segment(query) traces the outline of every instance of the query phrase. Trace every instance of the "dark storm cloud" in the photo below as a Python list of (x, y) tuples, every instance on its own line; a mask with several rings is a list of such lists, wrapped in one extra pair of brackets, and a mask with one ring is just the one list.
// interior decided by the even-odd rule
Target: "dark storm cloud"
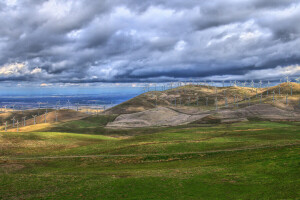
[[(35, 0), (6, 0), (0, 3), (0, 82), (20, 82), (25, 81), (63, 83), (125, 82), (155, 81), (196, 78), (206, 78), (223, 77), (229, 79), (243, 79), (252, 78), (262, 70), (269, 70), (266, 78), (276, 78), (291, 73), (299, 76), (300, 52), (300, 29), (298, 25), (300, 17), (300, 2), (295, 0), (247, 0), (243, 1), (231, 0), (224, 1), (218, 0), (205, 1), (191, 0), (187, 1), (177, 0), (170, 1), (156, 0), (105, 0), (101, 1), (87, 0), (68, 0), (64, 1), (52, 0), (45, 1)], [(276, 73), (271, 73), (276, 67)]]

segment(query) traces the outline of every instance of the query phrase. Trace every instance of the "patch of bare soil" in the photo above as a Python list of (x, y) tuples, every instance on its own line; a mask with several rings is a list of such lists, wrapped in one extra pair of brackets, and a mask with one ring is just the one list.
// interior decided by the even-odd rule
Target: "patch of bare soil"
[(141, 127), (162, 126), (173, 126), (187, 124), (194, 121), (198, 120), (210, 114), (204, 114), (192, 115), (181, 113), (171, 109), (163, 107), (159, 107), (153, 109), (141, 112), (130, 114), (124, 114), (117, 117), (115, 121), (108, 124), (107, 127), (111, 128), (134, 127)]
[(194, 122), (201, 123), (210, 123), (213, 121), (206, 118), (212, 117), (212, 119), (221, 121), (219, 123), (232, 123), (246, 121), (250, 118), (257, 118), (265, 120), (278, 121), (300, 121), (300, 113), (295, 111), (288, 110), (284, 110), (273, 106), (269, 104), (258, 104), (235, 110), (230, 110), (228, 109), (210, 112), (204, 111), (201, 112), (198, 108), (193, 112), (190, 107), (189, 110), (180, 109), (176, 110), (172, 108), (160, 107), (145, 111), (136, 113), (128, 114), (124, 114), (117, 117), (115, 121), (108, 124), (107, 127), (110, 128), (123, 128), (144, 127), (167, 126), (174, 126), (186, 124)]
[(241, 121), (245, 120), (249, 118), (258, 118), (268, 120), (281, 121), (300, 121), (300, 113), (292, 111), (280, 109), (269, 104), (257, 104), (259, 105), (254, 105), (243, 108), (236, 110), (222, 110), (218, 112), (219, 116), (219, 119), (220, 117), (223, 123), (228, 122), (240, 120)]

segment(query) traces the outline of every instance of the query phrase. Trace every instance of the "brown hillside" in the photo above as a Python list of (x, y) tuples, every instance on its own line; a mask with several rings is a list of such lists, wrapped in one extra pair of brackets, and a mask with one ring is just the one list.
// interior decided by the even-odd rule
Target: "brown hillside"
[[(58, 122), (62, 122), (67, 121), (81, 119), (89, 116), (90, 115), (81, 112), (77, 112), (73, 110), (61, 110), (57, 111), (57, 116)], [(50, 124), (56, 122), (56, 116), (55, 111), (52, 111), (47, 113), (46, 122)], [(19, 128), (24, 127), (24, 121), (21, 116), (17, 115), (15, 115), (15, 113), (9, 115), (12, 119), (12, 116), (16, 116), (16, 121), (18, 120), (20, 123)], [(44, 124), (45, 122), (45, 114), (43, 114), (36, 117), (36, 124)], [(34, 125), (34, 120), (32, 116), (28, 116), (30, 115), (27, 113), (26, 126), (29, 126)], [(8, 129), (13, 129), (11, 119), (8, 124)]]
[(256, 90), (258, 94), (264, 92), (265, 90), (264, 88), (260, 89), (246, 88), (248, 87), (220, 87), (204, 86), (188, 85), (164, 91), (153, 91), (145, 93), (107, 110), (105, 113), (112, 114), (128, 114), (148, 110), (156, 107), (156, 105), (161, 106), (175, 106), (175, 100), (176, 102), (176, 106), (196, 106), (200, 108), (206, 107), (206, 101), (208, 101), (208, 106), (215, 106), (215, 100), (217, 97), (218, 105), (225, 105), (225, 98), (227, 98), (228, 104), (233, 103), (235, 99), (240, 102), (248, 98), (256, 95)]

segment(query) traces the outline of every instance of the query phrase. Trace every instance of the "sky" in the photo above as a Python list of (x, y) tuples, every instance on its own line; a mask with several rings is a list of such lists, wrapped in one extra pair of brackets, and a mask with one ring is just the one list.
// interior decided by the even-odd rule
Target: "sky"
[(300, 0), (211, 0), (207, 1), (191, 0), (103, 0), (99, 1), (91, 0), (0, 0), (0, 86), (5, 87), (65, 87), (80, 86), (85, 87), (121, 83), (132, 84), (146, 82), (159, 82), (192, 80), (273, 80), (282, 78), (288, 75), (294, 78), (300, 77)]

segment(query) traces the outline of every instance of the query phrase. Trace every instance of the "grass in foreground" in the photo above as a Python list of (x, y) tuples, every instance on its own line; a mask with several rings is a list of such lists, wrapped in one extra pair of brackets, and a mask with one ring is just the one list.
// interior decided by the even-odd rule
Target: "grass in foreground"
[[(183, 127), (155, 129), (152, 134), (145, 134), (126, 137), (117, 137), (103, 136), (100, 131), (97, 135), (73, 133), (43, 132), (18, 134), (18, 133), (1, 134), (0, 139), (2, 161), (0, 159), (0, 199), (296, 199), (300, 197), (299, 156), (300, 127), (298, 123), (249, 122), (229, 125), (217, 125), (209, 127)], [(81, 127), (92, 126), (87, 123), (82, 122)], [(62, 157), (65, 156), (90, 156), (91, 157)], [(52, 158), (41, 158), (40, 156), (55, 156)]]

